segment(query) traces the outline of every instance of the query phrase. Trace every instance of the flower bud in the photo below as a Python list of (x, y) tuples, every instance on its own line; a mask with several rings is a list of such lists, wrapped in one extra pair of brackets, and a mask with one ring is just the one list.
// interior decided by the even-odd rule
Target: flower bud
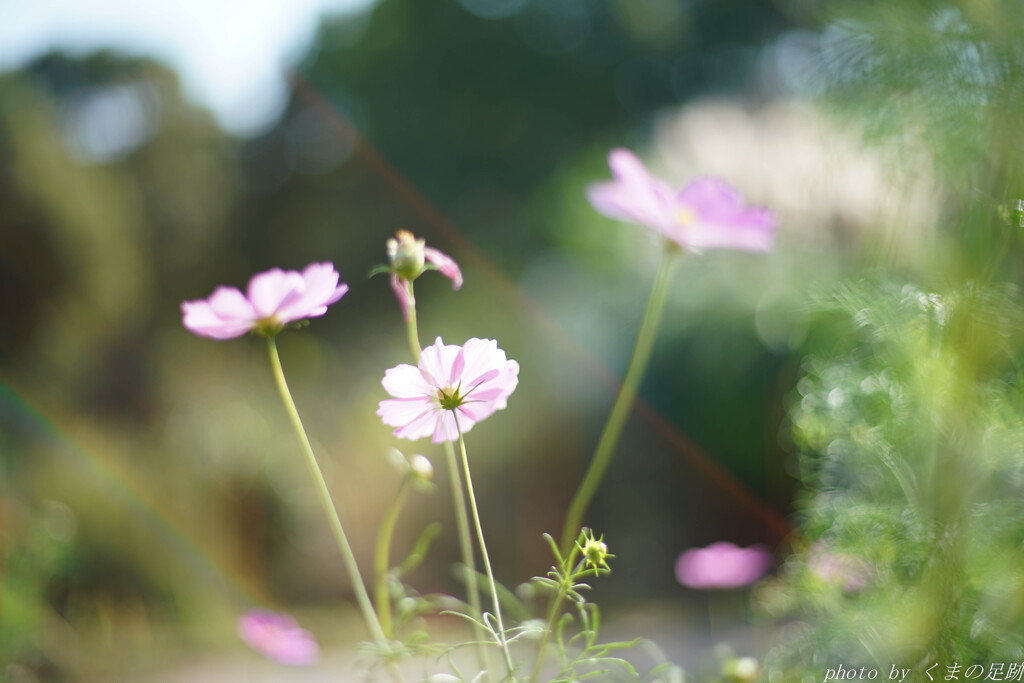
[(755, 658), (747, 656), (734, 659), (727, 661), (723, 667), (723, 674), (727, 676), (731, 680), (744, 683), (754, 681), (759, 673), (759, 668), (757, 660)]
[(608, 547), (603, 541), (603, 534), (601, 538), (595, 538), (592, 531), (587, 530), (587, 535), (584, 540), (584, 544), (580, 547), (585, 563), (589, 566), (595, 568), (608, 568), (607, 559), (615, 557), (608, 552)]
[(425, 265), (425, 239), (416, 239), (411, 232), (404, 230), (398, 230), (395, 238), (388, 239), (386, 244), (388, 257), (393, 272), (403, 279), (410, 281), (414, 280), (423, 272)]
[(434, 473), (432, 465), (430, 461), (426, 456), (419, 454), (415, 454), (410, 457), (409, 462), (412, 472), (415, 476), (424, 481), (431, 481)]

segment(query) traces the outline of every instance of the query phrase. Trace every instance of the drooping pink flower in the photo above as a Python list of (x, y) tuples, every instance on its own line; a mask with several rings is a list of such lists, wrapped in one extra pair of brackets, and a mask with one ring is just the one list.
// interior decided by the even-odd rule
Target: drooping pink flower
[(294, 619), (288, 615), (255, 608), (238, 618), (237, 627), (240, 637), (252, 648), (270, 659), (287, 665), (304, 666), (315, 663), (319, 657), (319, 648), (314, 636), (310, 632), (300, 628)]
[(697, 252), (707, 249), (731, 249), (749, 251), (766, 251), (771, 248), (777, 224), (775, 216), (765, 207), (745, 207), (739, 193), (724, 181), (713, 178), (698, 178), (676, 193), (668, 183), (651, 175), (639, 159), (627, 149), (615, 149), (609, 154), (608, 163), (614, 177), (613, 181), (594, 184), (588, 190), (589, 201), (600, 212), (610, 217), (651, 227), (687, 250)]
[(506, 407), (508, 398), (518, 384), (519, 364), (508, 359), (495, 340), (472, 338), (462, 346), (444, 344), (439, 336), (433, 345), (423, 349), (418, 366), (403, 364), (387, 370), (382, 382), (384, 388), (393, 398), (381, 401), (377, 413), (387, 425), (395, 427), (394, 436), (414, 440), (431, 435), (434, 443), (458, 440), (456, 414), (461, 432), (468, 432), (475, 423)]
[(681, 554), (676, 565), (676, 576), (679, 582), (686, 586), (697, 589), (726, 589), (743, 587), (751, 584), (763, 575), (771, 566), (772, 556), (765, 547), (758, 545), (742, 548), (728, 542), (716, 542), (705, 548), (692, 548)]
[(250, 279), (245, 295), (235, 287), (218, 287), (208, 299), (182, 302), (183, 325), (195, 334), (216, 339), (228, 339), (238, 337), (254, 330), (267, 335), (276, 334), (285, 324), (306, 318), (317, 317), (326, 313), (327, 306), (339, 300), (349, 290), (346, 284), (339, 284), (339, 276), (332, 263), (311, 263), (302, 272), (274, 269), (257, 274)]
[(454, 290), (460, 289), (463, 283), (463, 278), (460, 268), (452, 258), (435, 248), (427, 247), (424, 239), (417, 239), (410, 231), (398, 230), (395, 238), (389, 238), (386, 244), (389, 265), (374, 270), (372, 274), (383, 272), (390, 272), (390, 284), (401, 306), (404, 317), (408, 322), (415, 307), (415, 302), (411, 289), (411, 283), (427, 270), (437, 270), (450, 279)]

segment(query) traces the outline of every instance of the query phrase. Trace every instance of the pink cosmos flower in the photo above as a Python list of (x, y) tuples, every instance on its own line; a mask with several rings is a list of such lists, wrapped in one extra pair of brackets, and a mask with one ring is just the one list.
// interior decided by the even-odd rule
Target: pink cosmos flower
[(728, 542), (716, 542), (705, 548), (695, 548), (687, 550), (679, 557), (676, 567), (676, 576), (679, 582), (686, 586), (697, 589), (726, 589), (743, 587), (752, 584), (769, 569), (772, 559), (770, 552), (762, 546), (756, 545), (745, 549)]
[(267, 657), (280, 663), (296, 666), (303, 666), (315, 663), (319, 657), (319, 649), (313, 634), (299, 627), (293, 617), (255, 608), (238, 619), (237, 626), (239, 635), (250, 647)]
[(468, 432), (474, 424), (488, 417), (495, 411), (506, 407), (508, 398), (518, 384), (519, 364), (508, 359), (495, 340), (471, 338), (463, 346), (445, 345), (439, 336), (433, 345), (423, 349), (418, 366), (403, 364), (387, 370), (382, 382), (385, 389), (393, 398), (381, 401), (377, 413), (387, 425), (397, 427), (393, 433), (396, 437), (414, 440), (431, 435), (434, 443), (458, 440), (456, 416), (462, 432)]
[(400, 304), (406, 321), (410, 319), (415, 303), (410, 284), (428, 269), (438, 270), (452, 281), (454, 290), (459, 290), (464, 282), (460, 268), (452, 258), (435, 248), (427, 247), (424, 239), (417, 239), (410, 231), (398, 230), (395, 238), (388, 239), (387, 244), (388, 265), (374, 270), (372, 274), (383, 272), (390, 272), (390, 284)]
[(707, 249), (732, 249), (750, 251), (766, 251), (771, 248), (777, 224), (776, 218), (769, 210), (759, 207), (745, 207), (738, 192), (722, 180), (711, 178), (698, 178), (676, 193), (668, 183), (651, 175), (637, 157), (628, 150), (616, 149), (609, 154), (608, 162), (615, 180), (592, 185), (588, 191), (589, 202), (601, 213), (616, 219), (645, 225), (656, 230), (686, 250), (697, 252)]
[(183, 325), (195, 334), (216, 339), (228, 339), (238, 337), (254, 330), (266, 335), (276, 334), (285, 324), (306, 318), (322, 316), (326, 311), (327, 306), (339, 300), (348, 290), (347, 284), (339, 284), (339, 276), (332, 263), (311, 263), (302, 272), (274, 269), (254, 275), (250, 280), (245, 294), (233, 287), (219, 286), (208, 299), (182, 302)]

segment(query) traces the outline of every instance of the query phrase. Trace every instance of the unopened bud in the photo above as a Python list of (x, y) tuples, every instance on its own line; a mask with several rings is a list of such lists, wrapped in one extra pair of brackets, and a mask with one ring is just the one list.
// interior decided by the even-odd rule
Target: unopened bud
[(739, 658), (728, 662), (725, 673), (735, 680), (743, 683), (754, 681), (759, 672), (758, 662), (755, 658), (747, 656)]
[(608, 552), (608, 547), (603, 541), (603, 534), (601, 538), (595, 538), (592, 531), (588, 531), (583, 544), (580, 548), (584, 559), (587, 565), (596, 568), (600, 567), (608, 569), (607, 559), (615, 557)]
[(409, 462), (411, 469), (415, 476), (426, 481), (431, 481), (434, 473), (432, 465), (429, 459), (423, 455), (419, 454), (415, 454), (410, 457)]
[(386, 244), (389, 261), (394, 272), (400, 277), (410, 281), (415, 279), (423, 272), (425, 265), (425, 239), (417, 239), (411, 232), (404, 230), (399, 230), (394, 238), (388, 239)]

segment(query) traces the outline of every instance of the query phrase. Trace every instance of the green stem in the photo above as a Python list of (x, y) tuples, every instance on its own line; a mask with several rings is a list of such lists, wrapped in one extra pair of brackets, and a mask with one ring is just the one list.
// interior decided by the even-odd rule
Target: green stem
[(541, 675), (541, 665), (544, 660), (544, 648), (548, 645), (548, 640), (555, 629), (555, 623), (566, 595), (573, 582), (581, 575), (580, 572), (587, 560), (581, 560), (570, 574), (565, 574), (575, 554), (575, 547), (573, 547), (570, 555), (562, 564), (562, 580), (558, 587), (558, 592), (548, 607), (548, 613), (545, 619), (547, 625), (544, 630), (544, 634), (541, 638), (541, 643), (537, 649), (537, 657), (534, 661), (534, 672), (529, 678), (529, 683), (537, 683), (537, 677)]
[(458, 432), (460, 449), (467, 490), (485, 570), (489, 581), (498, 629), (498, 640), (503, 652), (508, 673), (508, 680), (515, 682), (514, 669), (503, 623), (500, 604), (495, 581), (482, 529), (463, 436), (456, 411), (451, 411)]
[(376, 609), (383, 633), (389, 639), (393, 638), (392, 619), (390, 598), (389, 573), (389, 551), (396, 523), (407, 496), (408, 490), (409, 477), (407, 475), (402, 481), (397, 495), (389, 507), (383, 519), (378, 533), (375, 554), (375, 597)]
[[(475, 560), (472, 545), (471, 536), (460, 474), (453, 444), (445, 441), (444, 448), (452, 492), (456, 518), (456, 522), (462, 560), (466, 576), (467, 599), (474, 618), (479, 619), (482, 614)], [(414, 362), (418, 364), (421, 353), (421, 348), (418, 336), (416, 309), (412, 281), (409, 285), (410, 298), (413, 303), (408, 312), (407, 325), (407, 336)], [(486, 658), (478, 646), (477, 652), (480, 665), (482, 666)], [(475, 627), (479, 641), (482, 634), (480, 627)]]
[(418, 363), (422, 348), (420, 344), (418, 335), (417, 318), (413, 284), (410, 279), (408, 282), (408, 292), (411, 304), (406, 313), (407, 318), (406, 322), (407, 336), (410, 347), (415, 363)]
[[(466, 506), (458, 464), (452, 442), (445, 442), (444, 447), (453, 495), (460, 548), (465, 574), (467, 597), (473, 618), (479, 619), (482, 617), (482, 613), (476, 567)], [(482, 651), (482, 646), (477, 648), (478, 662), (482, 667), (487, 658)], [(474, 628), (478, 636), (484, 635), (480, 626)]]
[(585, 476), (571, 503), (564, 523), (560, 546), (563, 553), (567, 553), (580, 530), (585, 513), (605, 473), (635, 399), (639, 385), (648, 364), (669, 291), (677, 249), (666, 243), (661, 263), (650, 294), (625, 376)]
[(555, 599), (551, 601), (546, 618), (546, 627), (539, 645), (530, 681), (530, 683), (536, 683), (540, 672), (545, 648), (549, 638), (555, 627), (555, 620), (560, 610), (561, 605), (564, 600), (566, 594), (564, 585), (560, 585)]
[(355, 557), (343, 528), (338, 514), (287, 385), (274, 338), (269, 336), (268, 343), (270, 360), (274, 376), (284, 405), (301, 445), (324, 510), (341, 551), (343, 560), (348, 570), (356, 600), (371, 635), (383, 652), (387, 649), (387, 640), (375, 613), (358, 568)]

